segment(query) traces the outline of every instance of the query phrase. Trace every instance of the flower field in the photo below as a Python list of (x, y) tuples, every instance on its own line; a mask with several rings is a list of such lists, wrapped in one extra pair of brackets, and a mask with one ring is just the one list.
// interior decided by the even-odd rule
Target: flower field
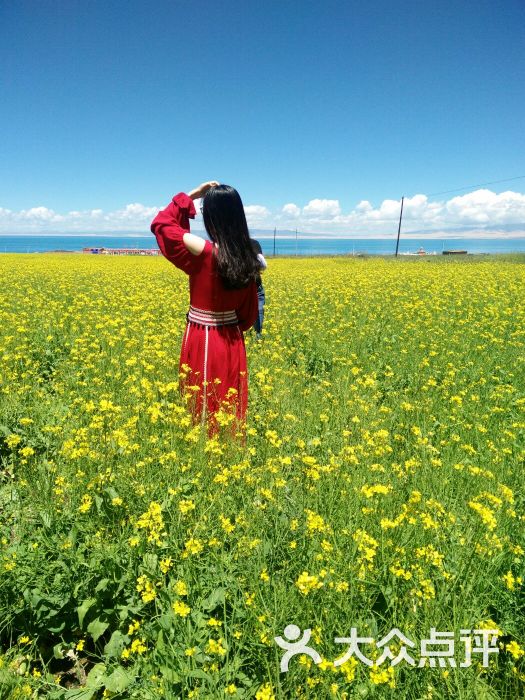
[[(191, 421), (178, 390), (178, 360), (188, 301), (187, 278), (163, 259), (64, 255), (3, 255), (0, 264), (0, 699), (199, 698), (327, 698), (488, 699), (525, 697), (525, 266), (520, 258), (458, 260), (314, 259), (270, 259), (265, 278), (267, 301), (263, 342), (246, 335), (251, 397), (246, 442), (227, 440), (229, 415), (220, 416), (225, 434), (210, 440)], [(300, 652), (289, 659), (289, 671), (279, 669), (285, 651), (274, 638), (291, 638), (310, 628), (308, 645), (321, 659)], [(449, 632), (448, 657), (425, 658), (423, 640), (435, 639)], [(360, 656), (347, 654), (353, 627), (360, 639)], [(392, 629), (405, 636), (385, 641)]]

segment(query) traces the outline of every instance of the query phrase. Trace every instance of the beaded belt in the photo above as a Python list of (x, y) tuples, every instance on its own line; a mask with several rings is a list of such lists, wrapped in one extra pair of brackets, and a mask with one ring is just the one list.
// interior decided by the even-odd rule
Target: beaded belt
[(190, 305), (187, 315), (187, 320), (205, 326), (213, 326), (234, 325), (238, 324), (238, 318), (235, 310), (221, 311), (202, 310)]

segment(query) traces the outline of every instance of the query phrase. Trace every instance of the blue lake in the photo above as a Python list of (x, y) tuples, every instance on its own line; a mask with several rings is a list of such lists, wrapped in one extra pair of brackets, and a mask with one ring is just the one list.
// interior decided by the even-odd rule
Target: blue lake
[[(125, 248), (156, 248), (156, 241), (153, 235), (133, 236), (83, 235), (55, 235), (51, 236), (17, 235), (0, 235), (0, 253), (32, 253), (62, 250), (67, 251), (79, 251), (86, 247)], [(395, 253), (396, 239), (336, 238), (281, 238), (277, 236), (274, 249), (273, 238), (259, 237), (264, 254), (271, 257), (274, 252), (278, 255), (298, 255), (303, 256), (352, 254), (387, 255)], [(399, 252), (415, 252), (422, 247), (427, 253), (435, 252), (440, 255), (444, 249), (463, 249), (470, 253), (498, 253), (525, 252), (525, 238), (460, 238), (438, 239), (405, 239), (401, 238)]]

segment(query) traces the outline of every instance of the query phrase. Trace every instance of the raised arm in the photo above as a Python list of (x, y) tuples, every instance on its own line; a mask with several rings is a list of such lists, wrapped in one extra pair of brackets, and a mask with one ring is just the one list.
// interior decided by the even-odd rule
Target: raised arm
[(210, 188), (218, 183), (211, 181), (203, 184), (186, 194), (182, 192), (174, 196), (169, 205), (157, 214), (151, 225), (151, 230), (155, 236), (161, 253), (171, 262), (180, 269), (189, 274), (198, 267), (200, 254), (204, 250), (205, 240), (190, 233), (190, 219), (195, 218), (196, 211), (193, 200), (203, 196)]
[(213, 187), (218, 186), (220, 183), (217, 181), (209, 181), (204, 183), (203, 183), (193, 190), (189, 192), (188, 196), (194, 199), (201, 198), (205, 195), (207, 191)]
[[(187, 249), (195, 255), (199, 255), (203, 251), (205, 244), (205, 240), (202, 238), (189, 233), (184, 235), (184, 242)], [(210, 182), (203, 183), (198, 187), (191, 191), (188, 195), (192, 200), (202, 198), (209, 189), (220, 184), (216, 181), (208, 181)]]
[(195, 217), (195, 208), (192, 198), (188, 195), (181, 192), (173, 197), (167, 207), (159, 212), (152, 222), (151, 231), (155, 236), (162, 255), (173, 264), (188, 274), (195, 268), (196, 258), (186, 247), (184, 241), (184, 235), (189, 233), (190, 229), (189, 220)]

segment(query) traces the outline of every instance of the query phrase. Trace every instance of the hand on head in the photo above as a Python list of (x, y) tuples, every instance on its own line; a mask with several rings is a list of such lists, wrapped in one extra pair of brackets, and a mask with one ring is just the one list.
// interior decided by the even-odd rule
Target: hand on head
[(193, 199), (200, 199), (212, 188), (220, 185), (219, 181), (209, 181), (203, 183), (196, 188), (187, 193)]
[(203, 197), (212, 187), (217, 187), (220, 183), (217, 181), (211, 181), (203, 183), (196, 189), (200, 192), (199, 197)]

